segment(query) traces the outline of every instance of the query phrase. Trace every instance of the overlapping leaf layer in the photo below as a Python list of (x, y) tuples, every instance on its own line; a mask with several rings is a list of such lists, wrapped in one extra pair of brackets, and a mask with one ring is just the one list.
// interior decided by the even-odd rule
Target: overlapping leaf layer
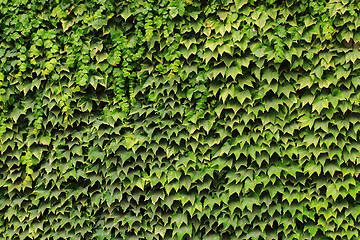
[(0, 0), (0, 239), (303, 239), (359, 239), (360, 223), (359, 141), (360, 117), (360, 33), (359, 0), (262, 0), (212, 0), (208, 1), (190, 0), (94, 0), (90, 1)]

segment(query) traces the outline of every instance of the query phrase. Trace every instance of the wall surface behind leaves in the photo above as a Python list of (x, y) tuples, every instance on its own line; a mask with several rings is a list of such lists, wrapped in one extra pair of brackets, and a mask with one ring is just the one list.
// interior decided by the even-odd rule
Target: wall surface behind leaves
[(0, 0), (0, 239), (267, 239), (359, 239), (360, 223), (359, 141), (360, 117), (360, 5), (358, 0), (248, 0), (120, 0), (58, 1), (36, 0)]

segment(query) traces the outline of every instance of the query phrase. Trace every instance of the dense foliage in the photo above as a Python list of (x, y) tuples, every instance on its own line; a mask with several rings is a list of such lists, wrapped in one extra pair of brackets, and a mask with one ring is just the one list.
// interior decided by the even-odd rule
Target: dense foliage
[(360, 4), (354, 0), (200, 0), (91, 0), (87, 1), (37, 0), (0, 0), (0, 239), (292, 239), (359, 239), (360, 225), (360, 142), (359, 137), (360, 121)]

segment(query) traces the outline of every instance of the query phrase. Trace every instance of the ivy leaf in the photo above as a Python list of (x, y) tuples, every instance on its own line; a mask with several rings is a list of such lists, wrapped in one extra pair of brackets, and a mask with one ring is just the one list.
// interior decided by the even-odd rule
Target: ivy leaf
[(79, 4), (76, 8), (75, 12), (74, 10), (75, 15), (79, 16), (83, 14), (87, 9), (85, 4)]
[(178, 239), (180, 240), (183, 239), (186, 234), (188, 234), (190, 238), (192, 235), (192, 227), (191, 225), (185, 226), (184, 225), (179, 228), (174, 230), (174, 234), (176, 234)]
[(310, 161), (305, 165), (304, 170), (304, 172), (306, 172), (310, 175), (308, 176), (312, 176), (315, 172), (320, 176), (321, 170), (321, 165), (316, 164), (312, 161)]
[(213, 53), (214, 51), (218, 46), (219, 45), (223, 44), (222, 43), (218, 41), (217, 41), (213, 38), (209, 38), (205, 43), (205, 48), (209, 48)]
[(307, 87), (310, 88), (313, 84), (314, 83), (310, 76), (308, 76), (304, 75), (306, 76), (301, 76), (299, 79), (300, 89)]
[(348, 211), (349, 213), (347, 214), (351, 214), (354, 218), (354, 219), (358, 219), (357, 218), (360, 214), (360, 206), (358, 205), (354, 206), (351, 206), (348, 210), (347, 208), (346, 212)]
[(326, 197), (329, 198), (331, 196), (334, 200), (335, 202), (336, 200), (340, 194), (340, 193), (336, 188), (334, 184), (329, 184), (326, 188)]
[(356, 49), (353, 50), (349, 52), (345, 55), (346, 62), (352, 61), (350, 62), (355, 63), (358, 58), (359, 60), (360, 56), (360, 52)]
[(312, 108), (313, 110), (311, 111), (315, 111), (319, 113), (320, 114), (323, 109), (328, 109), (329, 107), (329, 102), (327, 98), (322, 98), (324, 99), (315, 99), (313, 103)]
[(97, 161), (95, 160), (100, 159), (102, 161), (103, 161), (105, 157), (105, 153), (103, 151), (102, 152), (100, 148), (96, 147), (94, 148), (92, 148), (89, 152), (89, 158), (93, 161)]
[(17, 121), (21, 115), (25, 114), (25, 113), (21, 108), (20, 110), (17, 106), (16, 108), (14, 108), (11, 112), (10, 116), (16, 123)]
[(241, 91), (243, 92), (238, 93), (237, 98), (242, 105), (246, 99), (252, 100), (251, 99), (251, 95), (250, 91), (246, 89), (247, 90)]
[(313, 70), (316, 77), (320, 79), (322, 79), (323, 73), (323, 68), (320, 66), (317, 67)]
[(175, 0), (176, 1), (171, 1), (169, 5), (169, 10), (170, 8), (169, 15), (172, 17), (170, 18), (174, 18), (178, 15), (182, 17), (184, 15), (185, 11), (185, 6), (183, 2)]
[(104, 26), (107, 25), (107, 19), (105, 18), (99, 18), (101, 19), (97, 19), (93, 21), (89, 24), (91, 26), (97, 30), (98, 30)]
[(102, 229), (99, 228), (95, 230), (92, 236), (94, 237), (98, 237), (96, 238), (102, 240), (106, 239), (110, 239), (109, 232), (110, 231), (106, 231), (103, 229)]
[(283, 169), (282, 167), (276, 166), (272, 165), (274, 166), (272, 166), (268, 169), (268, 173), (267, 173), (269, 176), (270, 178), (273, 174), (274, 175), (278, 178), (280, 178), (281, 174), (281, 173)]
[(5, 216), (3, 217), (9, 221), (11, 220), (12, 216), (16, 216), (17, 212), (15, 208), (11, 207), (7, 209), (4, 215)]
[(304, 139), (302, 140), (307, 144), (304, 146), (309, 147), (310, 145), (314, 145), (316, 147), (318, 145), (320, 138), (319, 136), (312, 134), (308, 133), (310, 134), (305, 135)]
[(239, 9), (243, 6), (249, 2), (246, 0), (235, 0), (235, 5), (236, 9), (240, 10)]
[(260, 15), (259, 19), (256, 20), (255, 23), (256, 24), (258, 25), (260, 29), (264, 28), (265, 25), (268, 18), (268, 15), (264, 12)]
[(188, 225), (187, 222), (188, 224), (188, 220), (186, 215), (182, 214), (174, 214), (172, 217), (172, 223), (174, 223), (175, 222), (177, 227), (178, 227), (179, 229), (182, 224)]
[(169, 10), (170, 8), (169, 15), (172, 17), (170, 18), (175, 18), (179, 13), (179, 9), (176, 7), (170, 7)]
[(125, 7), (125, 9), (121, 12), (120, 16), (121, 15), (124, 19), (126, 22), (127, 20), (132, 14), (132, 13), (129, 7)]
[(208, 234), (203, 238), (210, 240), (220, 240), (220, 239), (219, 235), (212, 233)]
[(350, 70), (346, 70), (342, 67), (340, 67), (336, 70), (335, 75), (337, 79), (338, 79), (342, 78), (347, 79), (350, 74), (351, 71)]
[(40, 144), (45, 145), (50, 145), (51, 141), (51, 137), (49, 136), (41, 136), (39, 142)]
[(265, 54), (266, 46), (265, 47), (262, 43), (258, 42), (254, 44), (250, 47), (252, 54), (254, 54), (257, 58), (261, 58), (266, 55)]
[(96, 58), (98, 63), (102, 62), (108, 58), (108, 54), (104, 52), (103, 53), (97, 54), (96, 53)]
[(277, 71), (274, 71), (270, 69), (265, 69), (263, 74), (262, 75), (262, 80), (266, 79), (268, 83), (272, 83), (271, 82), (274, 78), (277, 82), (279, 78), (279, 75)]
[(328, 172), (332, 175), (330, 176), (334, 176), (334, 175), (336, 171), (340, 171), (340, 168), (336, 165), (338, 164), (330, 163), (326, 163), (324, 166), (323, 171), (324, 169), (324, 173)]

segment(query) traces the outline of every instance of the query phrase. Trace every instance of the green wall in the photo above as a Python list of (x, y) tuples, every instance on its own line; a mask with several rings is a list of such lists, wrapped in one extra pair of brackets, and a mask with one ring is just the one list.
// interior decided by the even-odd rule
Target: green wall
[(222, 239), (359, 239), (360, 189), (360, 132), (360, 32), (359, 1), (231, 0), (125, 0), (54, 1), (38, 0), (0, 0), (0, 239)]

